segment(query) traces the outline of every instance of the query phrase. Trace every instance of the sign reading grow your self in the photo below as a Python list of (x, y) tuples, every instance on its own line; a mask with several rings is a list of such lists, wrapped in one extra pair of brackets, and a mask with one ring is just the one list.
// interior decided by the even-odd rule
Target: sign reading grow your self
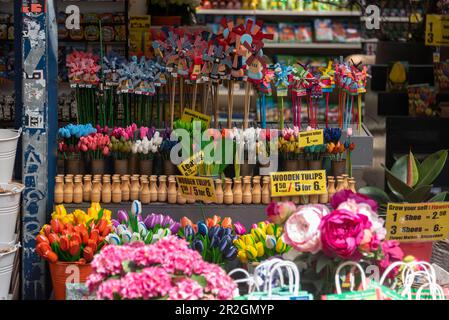
[(274, 197), (293, 196), (304, 195), (317, 195), (326, 193), (326, 174), (325, 170), (311, 170), (307, 171), (301, 171), (281, 172), (271, 173), (271, 195)]
[(299, 144), (301, 148), (302, 148), (315, 145), (320, 145), (324, 143), (324, 139), (323, 130), (311, 130), (313, 131), (300, 132), (299, 135)]
[(400, 203), (388, 203), (387, 216), (386, 222), (387, 236), (387, 240), (397, 240), (401, 242), (414, 242), (437, 241), (447, 238), (449, 231), (449, 202), (436, 202), (434, 203), (416, 203), (412, 204)]
[(215, 188), (213, 178), (196, 177), (176, 176), (177, 183), (183, 196), (187, 198), (193, 198), (196, 200), (201, 200), (207, 202), (211, 202), (215, 201)]

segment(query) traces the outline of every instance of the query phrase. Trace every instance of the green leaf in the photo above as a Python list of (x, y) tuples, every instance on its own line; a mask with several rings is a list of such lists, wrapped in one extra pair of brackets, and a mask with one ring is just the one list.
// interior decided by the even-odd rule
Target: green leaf
[(428, 202), (440, 202), (445, 201), (447, 194), (447, 192), (442, 192), (429, 199)]
[(389, 188), (397, 197), (403, 200), (406, 199), (404, 198), (414, 190), (406, 184), (397, 177), (387, 168), (383, 165), (382, 166), (384, 167)]
[(102, 207), (98, 214), (98, 218), (97, 220), (98, 222), (101, 218), (102, 219), (104, 213), (104, 209)]
[(204, 288), (207, 286), (207, 281), (205, 277), (203, 276), (193, 274), (191, 277), (191, 279), (197, 281), (195, 282), (199, 282), (197, 283)]
[[(404, 183), (407, 183), (408, 164), (409, 156), (410, 155), (403, 155), (397, 160), (391, 168), (391, 172)], [(414, 157), (412, 153), (410, 152), (411, 157), (412, 175), (412, 186), (415, 186), (418, 181), (419, 177), (419, 173), (415, 158)]]
[(382, 204), (386, 203), (391, 202), (391, 201), (390, 197), (381, 189), (376, 187), (365, 186), (367, 187), (363, 187), (358, 190), (358, 193), (366, 195), (375, 200), (378, 204)]
[(325, 267), (331, 263), (332, 263), (332, 261), (324, 255), (321, 255), (318, 259), (316, 265), (316, 273), (320, 273)]
[(432, 186), (428, 185), (424, 185), (426, 186), (420, 186), (416, 188), (409, 194), (405, 197), (406, 202), (415, 203), (426, 201), (429, 198), (431, 193), (430, 193)]
[(428, 185), (432, 184), (434, 180), (438, 177), (442, 170), (444, 166), (447, 159), (448, 154), (448, 150), (441, 150), (429, 156), (418, 166), (420, 178), (420, 180), (417, 186)]

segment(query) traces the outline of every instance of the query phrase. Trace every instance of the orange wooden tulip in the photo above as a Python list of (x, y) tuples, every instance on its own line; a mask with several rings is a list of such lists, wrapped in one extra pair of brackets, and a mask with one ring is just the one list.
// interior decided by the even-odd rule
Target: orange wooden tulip
[(96, 242), (97, 242), (100, 235), (99, 236), (99, 231), (97, 229), (93, 229), (91, 230), (90, 239), (91, 239), (95, 241)]
[(56, 242), (57, 244), (60, 240), (58, 235), (53, 233), (49, 235), (48, 239), (51, 245), (52, 244)]
[(59, 220), (57, 219), (52, 219), (51, 222), (51, 226), (52, 232), (56, 233), (57, 234), (61, 232), (63, 228), (63, 227)]
[(208, 218), (206, 221), (206, 223), (209, 228), (215, 226), (219, 223), (220, 223), (221, 219), (222, 218), (216, 215), (215, 214), (212, 218)]
[(46, 236), (42, 235), (39, 234), (36, 238), (37, 245), (38, 244), (43, 242), (47, 243), (50, 243), (48, 238)]
[(181, 220), (181, 225), (183, 228), (187, 226), (188, 225), (193, 226), (193, 225), (192, 221), (188, 218), (184, 216)]
[(94, 252), (92, 248), (88, 246), (86, 246), (83, 250), (83, 258), (88, 262), (92, 261), (93, 259)]
[(92, 249), (92, 251), (95, 253), (96, 252), (98, 247), (97, 248), (97, 243), (93, 240), (89, 239), (88, 242), (87, 247), (93, 248)]
[(112, 226), (108, 225), (101, 234), (102, 237), (106, 237), (112, 230)]
[(67, 235), (62, 235), (60, 238), (60, 247), (62, 251), (68, 251), (69, 249), (69, 239)]
[(96, 227), (98, 230), (100, 234), (102, 234), (104, 230), (107, 226), (107, 221), (104, 219), (100, 219), (97, 224)]
[(232, 219), (229, 217), (225, 217), (227, 218), (224, 218), (221, 224), (222, 227), (227, 228), (232, 228)]
[(48, 237), (48, 236), (51, 232), (51, 226), (47, 224), (42, 228), (42, 230), (41, 234), (43, 233), (44, 235)]
[(57, 255), (54, 253), (49, 244), (45, 242), (42, 242), (38, 244), (36, 248), (36, 252), (42, 257), (45, 259), (49, 260), (51, 262), (56, 262), (58, 259)]
[(72, 241), (76, 241), (81, 244), (82, 243), (82, 239), (80, 235), (79, 234), (74, 232), (70, 237), (71, 242)]
[(69, 251), (70, 255), (75, 256), (79, 253), (80, 249), (80, 243), (77, 241), (70, 241)]

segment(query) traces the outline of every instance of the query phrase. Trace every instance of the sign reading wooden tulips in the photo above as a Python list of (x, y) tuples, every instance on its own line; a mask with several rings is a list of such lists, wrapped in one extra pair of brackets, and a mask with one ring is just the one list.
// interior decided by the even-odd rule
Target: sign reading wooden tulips
[(436, 202), (434, 203), (389, 203), (387, 209), (387, 217), (386, 221), (387, 237), (388, 240), (397, 240), (401, 242), (416, 242), (437, 241), (442, 240), (447, 238), (449, 233), (449, 202)]
[(206, 202), (215, 202), (215, 187), (214, 182), (212, 178), (196, 177), (176, 176), (177, 183), (183, 196), (187, 198), (192, 198)]
[(303, 195), (318, 195), (326, 193), (326, 174), (325, 170), (311, 170), (307, 171), (301, 171), (281, 172), (271, 173), (271, 193), (272, 197), (294, 196)]

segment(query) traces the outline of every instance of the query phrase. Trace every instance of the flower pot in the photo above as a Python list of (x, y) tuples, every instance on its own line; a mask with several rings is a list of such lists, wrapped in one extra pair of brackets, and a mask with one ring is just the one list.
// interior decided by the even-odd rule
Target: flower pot
[(153, 171), (153, 160), (140, 160), (139, 162), (139, 166), (140, 174), (143, 175), (148, 175), (148, 176), (152, 175)]
[(254, 164), (242, 163), (244, 164), (240, 164), (240, 176), (253, 176), (254, 166), (255, 166)]
[(137, 154), (131, 154), (128, 160), (128, 173), (131, 174), (139, 174), (139, 161), (137, 156), (135, 155)]
[(8, 183), (10, 184), (1, 183), (0, 187), (6, 191), (8, 191), (0, 194), (0, 243), (8, 243), (14, 240), (16, 236), (15, 233), (17, 221), (17, 218), (20, 213), (20, 204), (21, 194), (25, 187), (24, 185), (16, 183)]
[(164, 161), (163, 159), (163, 171), (164, 175), (168, 176), (173, 175), (177, 175), (177, 168), (169, 159), (165, 159)]
[(49, 263), (52, 282), (53, 287), (54, 291), (54, 296), (55, 300), (66, 300), (66, 283), (85, 283), (88, 277), (91, 273), (91, 264), (82, 264), (78, 262), (58, 262), (54, 263)]
[(284, 160), (284, 167), (285, 171), (298, 171), (299, 169), (299, 161), (297, 160)]
[(68, 159), (66, 160), (65, 161), (65, 166), (64, 164), (66, 174), (75, 174), (73, 175), (79, 174), (83, 174), (83, 161), (79, 159)]
[(0, 166), (3, 170), (0, 170), (0, 182), (5, 183), (10, 182), (12, 178), (15, 161), (18, 142), (22, 132), (22, 129), (18, 130), (0, 129)]
[(299, 168), (297, 169), (302, 170), (307, 170), (308, 166), (308, 164), (307, 160), (303, 159), (300, 159), (299, 162)]
[(58, 159), (57, 162), (57, 174), (64, 174), (65, 160), (63, 159)]
[(19, 246), (20, 245), (8, 244), (0, 244), (0, 250), (2, 250), (2, 253), (0, 253), (0, 300), (8, 299), (10, 285), (13, 271), (14, 267), (14, 262)]
[(311, 170), (321, 170), (322, 168), (322, 160), (309, 160), (308, 163), (308, 169)]
[[(263, 173), (264, 173), (263, 169), (266, 169), (270, 167), (270, 163), (264, 164), (259, 163), (259, 175), (262, 176), (264, 175)], [(265, 175), (269, 175), (270, 174), (266, 174)]]
[(117, 174), (123, 175), (128, 174), (128, 161), (127, 159), (121, 160), (116, 159), (115, 161), (114, 159), (114, 173)]
[(91, 172), (93, 175), (97, 174), (101, 175), (105, 174), (105, 163), (104, 159), (93, 159), (91, 162)]
[(338, 177), (336, 176), (341, 176), (341, 175), (346, 173), (346, 160), (339, 160), (341, 161), (332, 160), (332, 170), (333, 176)]

